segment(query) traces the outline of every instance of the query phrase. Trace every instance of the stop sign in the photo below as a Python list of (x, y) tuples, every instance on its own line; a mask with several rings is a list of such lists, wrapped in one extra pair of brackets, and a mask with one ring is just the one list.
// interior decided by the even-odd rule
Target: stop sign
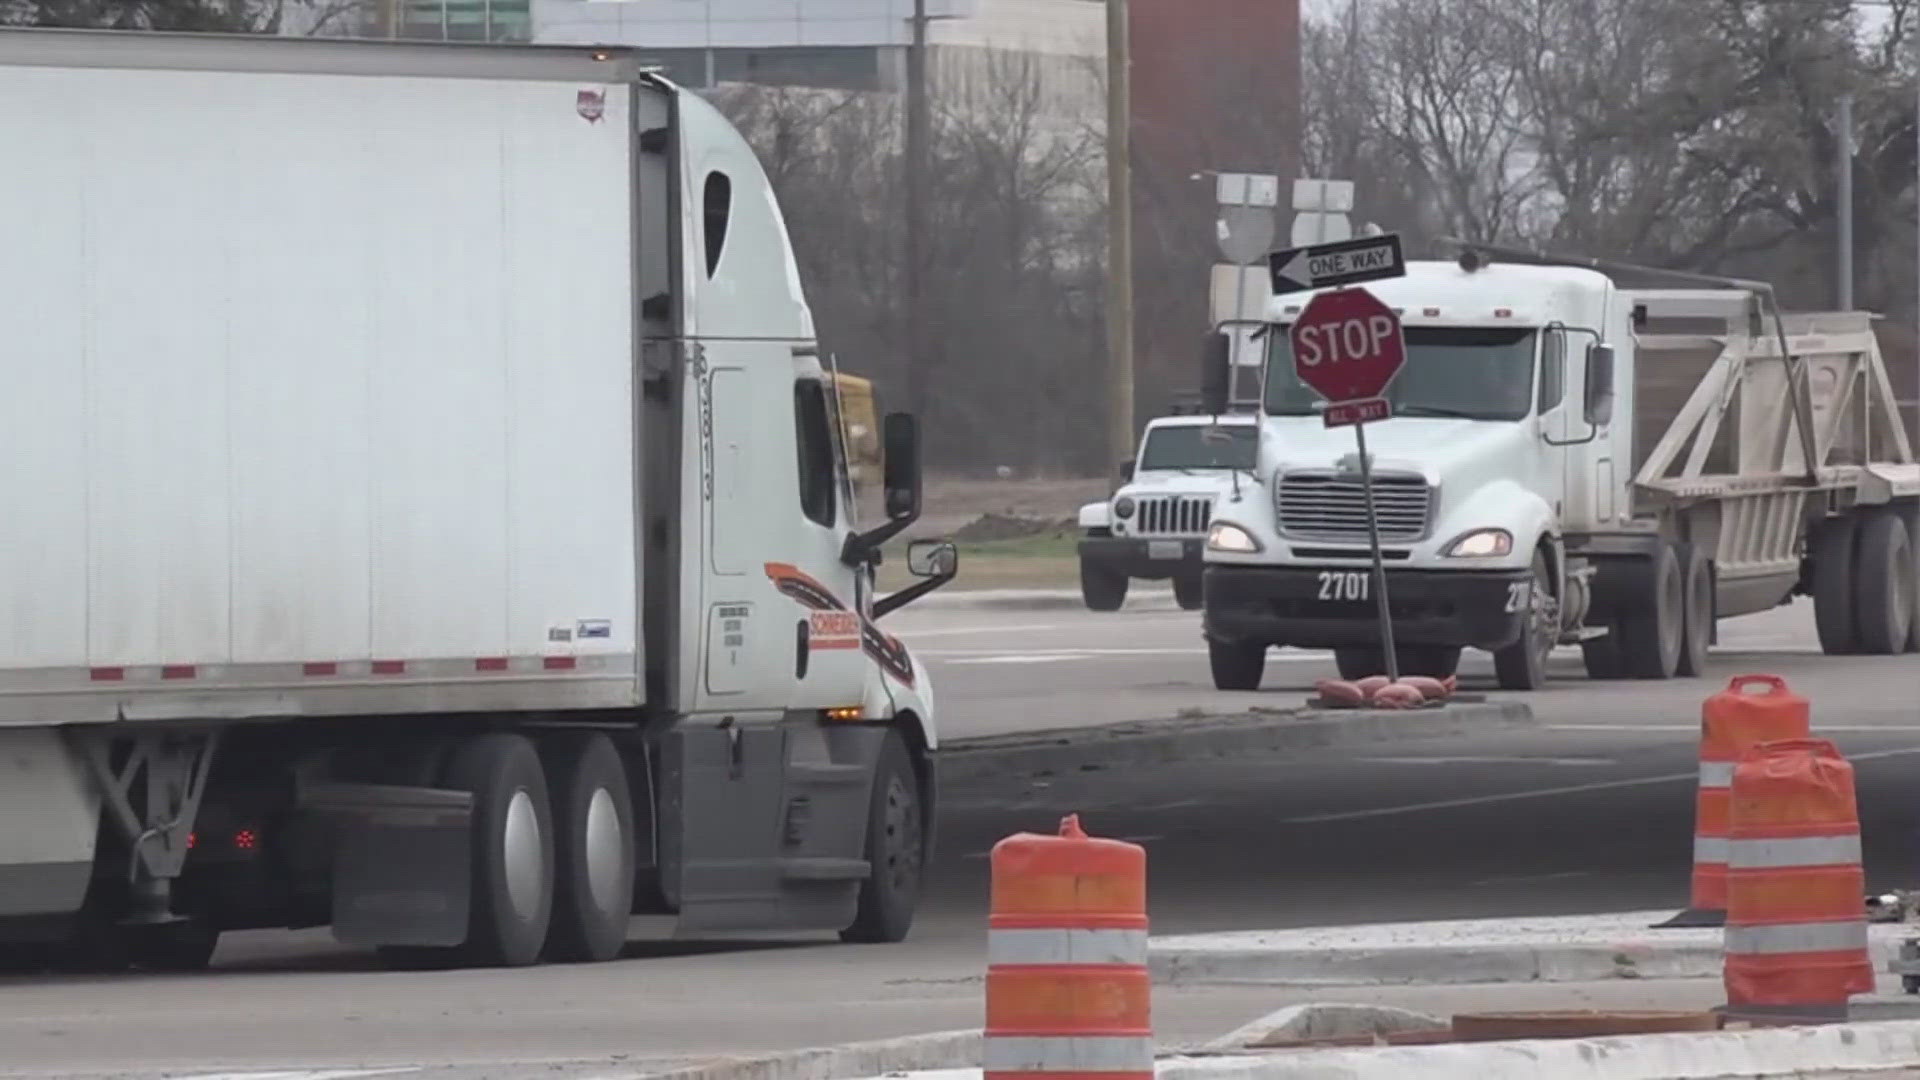
[(1333, 403), (1380, 397), (1405, 363), (1405, 347), (1400, 321), (1395, 312), (1362, 287), (1316, 294), (1289, 330), (1297, 378)]

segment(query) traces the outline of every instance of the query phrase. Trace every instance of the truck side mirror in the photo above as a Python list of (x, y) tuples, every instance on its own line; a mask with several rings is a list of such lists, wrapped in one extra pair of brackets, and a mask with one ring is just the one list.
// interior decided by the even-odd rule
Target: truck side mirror
[(1118, 470), (1118, 477), (1120, 482), (1124, 483), (1130, 480), (1133, 472), (1135, 471), (1135, 459), (1128, 459), (1120, 463)]
[(1585, 378), (1584, 420), (1591, 426), (1598, 427), (1610, 423), (1614, 401), (1614, 366), (1615, 352), (1611, 345), (1596, 343), (1588, 348)]
[(1232, 377), (1230, 341), (1225, 333), (1210, 332), (1203, 348), (1201, 367), (1201, 410), (1206, 413), (1217, 415), (1227, 411)]
[(907, 413), (893, 413), (886, 416), (883, 423), (884, 460), (884, 500), (886, 517), (891, 521), (918, 519), (921, 510), (922, 478), (919, 435), (916, 417)]

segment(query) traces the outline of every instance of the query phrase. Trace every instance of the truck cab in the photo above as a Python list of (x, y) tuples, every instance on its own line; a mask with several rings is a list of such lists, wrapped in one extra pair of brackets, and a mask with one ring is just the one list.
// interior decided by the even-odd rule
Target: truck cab
[[(1543, 682), (1547, 655), (1584, 616), (1585, 578), (1568, 570), (1563, 538), (1626, 526), (1630, 426), (1614, 424), (1613, 353), (1629, 337), (1628, 308), (1609, 277), (1589, 269), (1485, 265), (1463, 262), (1410, 262), (1405, 277), (1369, 287), (1402, 318), (1408, 360), (1386, 393), (1394, 416), (1366, 429), (1400, 672), (1441, 677), (1454, 673), (1465, 647), (1492, 652), (1502, 687), (1531, 688)], [(1312, 294), (1276, 298), (1269, 307), (1256, 476), (1264, 496), (1217, 508), (1204, 554), (1205, 628), (1216, 685), (1224, 689), (1257, 688), (1268, 647), (1332, 648), (1344, 678), (1384, 672), (1372, 578), (1365, 498), (1353, 431), (1323, 426), (1321, 400), (1296, 377), (1288, 329)]]
[(1179, 606), (1193, 611), (1202, 605), (1203, 546), (1216, 499), (1252, 488), (1258, 425), (1251, 414), (1162, 416), (1147, 423), (1135, 458), (1121, 465), (1121, 485), (1109, 499), (1083, 506), (1078, 517), (1082, 536), (1078, 549), (1083, 600), (1092, 611), (1112, 611), (1121, 608), (1131, 579), (1172, 580)]

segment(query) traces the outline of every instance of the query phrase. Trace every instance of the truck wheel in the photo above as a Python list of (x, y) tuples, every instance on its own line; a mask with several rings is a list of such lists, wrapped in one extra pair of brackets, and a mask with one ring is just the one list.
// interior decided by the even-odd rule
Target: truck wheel
[(1851, 514), (1826, 520), (1817, 530), (1812, 541), (1812, 587), (1817, 635), (1825, 655), (1851, 655), (1858, 652), (1860, 643), (1855, 615), (1855, 552), (1860, 524)]
[(1684, 628), (1684, 584), (1675, 545), (1663, 543), (1651, 561), (1640, 566), (1640, 577), (1615, 625), (1624, 672), (1630, 678), (1648, 680), (1672, 679), (1677, 669)]
[(1184, 610), (1200, 610), (1204, 605), (1203, 579), (1197, 574), (1191, 575), (1176, 575), (1173, 580), (1174, 592), (1179, 607)]
[(631, 797), (624, 762), (607, 736), (598, 733), (554, 739), (547, 747), (548, 776), (553, 785), (555, 829), (555, 882), (552, 920), (545, 950), (547, 958), (564, 962), (599, 962), (615, 958), (626, 944), (634, 884), (634, 836)]
[(524, 966), (537, 962), (546, 939), (554, 907), (554, 841), (549, 796), (541, 761), (530, 741), (517, 734), (491, 733), (472, 737), (457, 749), (448, 769), (447, 786), (473, 793), (471, 910), (468, 937), (457, 953), (460, 962), (483, 966)]
[(1080, 565), (1080, 575), (1083, 598), (1087, 607), (1092, 610), (1106, 612), (1117, 611), (1123, 605), (1128, 587), (1128, 580), (1126, 576), (1089, 563), (1083, 560)]
[(1333, 650), (1337, 670), (1343, 680), (1354, 681), (1385, 673), (1384, 651), (1380, 648), (1357, 646), (1353, 647), (1338, 647)]
[(1860, 652), (1873, 655), (1893, 655), (1903, 653), (1912, 629), (1914, 594), (1914, 566), (1911, 543), (1905, 523), (1897, 513), (1882, 511), (1865, 514), (1859, 528), (1854, 568), (1854, 607)]
[(1678, 545), (1678, 559), (1681, 565), (1684, 599), (1681, 646), (1675, 673), (1685, 677), (1696, 677), (1704, 674), (1713, 635), (1715, 602), (1712, 570), (1704, 552), (1692, 544)]
[(1216, 689), (1224, 691), (1258, 691), (1263, 676), (1267, 647), (1264, 643), (1223, 642), (1210, 640), (1208, 646), (1211, 671)]
[(167, 972), (194, 972), (206, 970), (218, 945), (221, 932), (196, 920), (139, 930), (133, 939), (132, 956), (134, 965), (145, 970)]
[(1440, 679), (1444, 679), (1457, 673), (1463, 650), (1459, 647), (1443, 646), (1409, 646), (1396, 649), (1399, 670), (1402, 675), (1414, 675)]
[(1581, 645), (1584, 667), (1589, 678), (1595, 680), (1617, 680), (1624, 677), (1625, 669), (1620, 647), (1620, 638), (1618, 626), (1609, 627), (1606, 636), (1582, 640)]
[(919, 781), (903, 738), (895, 728), (887, 730), (876, 766), (863, 852), (872, 869), (860, 889), (855, 921), (839, 934), (842, 941), (852, 943), (891, 943), (905, 940), (912, 925), (924, 874), (924, 818)]
[(1531, 585), (1528, 591), (1528, 606), (1521, 636), (1518, 641), (1494, 653), (1495, 669), (1498, 685), (1505, 690), (1535, 690), (1547, 681), (1549, 658), (1558, 640), (1559, 624), (1558, 604), (1552, 590), (1550, 569), (1545, 552), (1535, 550), (1531, 564)]

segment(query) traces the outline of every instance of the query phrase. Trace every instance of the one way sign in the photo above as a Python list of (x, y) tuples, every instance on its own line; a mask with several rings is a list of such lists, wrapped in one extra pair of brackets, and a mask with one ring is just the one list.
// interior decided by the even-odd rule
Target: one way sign
[(1306, 247), (1280, 250), (1268, 256), (1273, 294), (1280, 295), (1312, 289), (1334, 287), (1403, 276), (1406, 270), (1398, 234), (1383, 234)]

